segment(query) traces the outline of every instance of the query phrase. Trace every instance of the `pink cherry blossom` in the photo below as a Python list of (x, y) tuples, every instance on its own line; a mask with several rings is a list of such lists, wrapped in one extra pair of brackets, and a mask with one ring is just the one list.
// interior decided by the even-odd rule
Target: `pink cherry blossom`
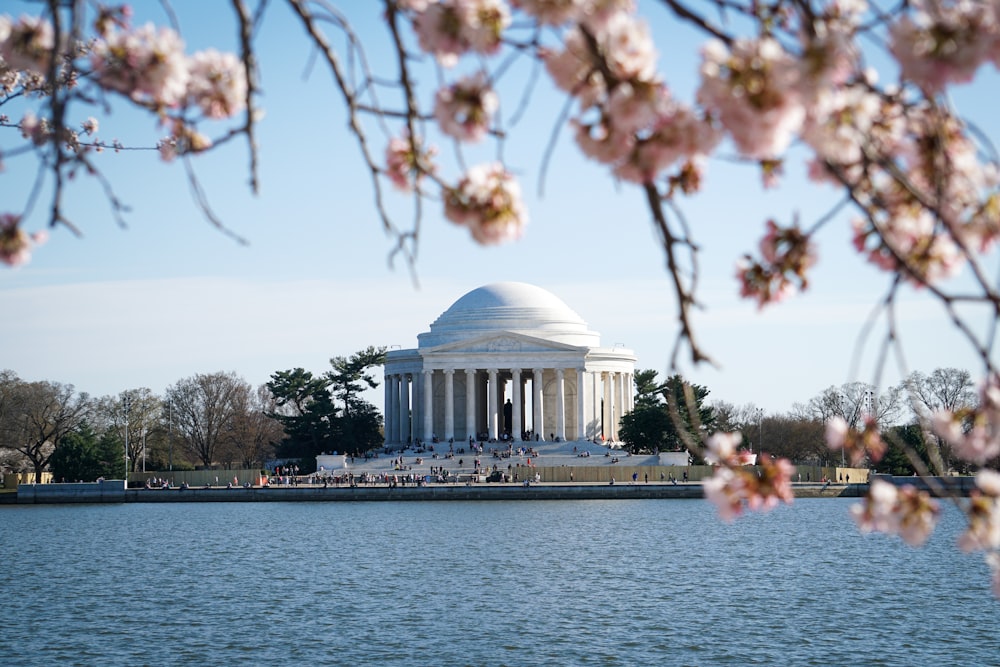
[(499, 162), (471, 167), (455, 188), (449, 189), (445, 194), (445, 216), (454, 223), (467, 226), (476, 241), (484, 245), (498, 244), (519, 238), (527, 221), (527, 215), (522, 202), (520, 188), (515, 178)]
[(125, 31), (110, 31), (105, 39), (97, 39), (91, 47), (91, 62), (97, 82), (103, 87), (123, 94), (138, 102), (155, 106), (174, 107), (183, 103), (187, 95), (190, 75), (187, 60), (184, 54), (184, 43), (175, 31), (149, 23), (141, 27)]
[(650, 82), (637, 80), (623, 82), (615, 87), (608, 98), (605, 110), (615, 128), (624, 133), (631, 133), (650, 128), (659, 121), (676, 105), (672, 104), (669, 90), (660, 82)]
[(864, 146), (869, 143), (869, 135), (882, 109), (882, 101), (879, 95), (862, 85), (820, 90), (815, 101), (809, 108), (809, 113), (802, 131), (802, 138), (813, 148), (820, 159), (839, 165), (854, 165), (862, 160)]
[(966, 507), (967, 523), (966, 529), (959, 537), (957, 543), (959, 548), (965, 552), (1000, 549), (1000, 474), (991, 470), (980, 470), (976, 477), (977, 490), (971, 493), (968, 506)]
[(743, 487), (744, 479), (729, 468), (719, 467), (711, 477), (703, 481), (702, 485), (706, 499), (716, 507), (720, 517), (723, 521), (730, 522), (742, 514), (744, 493)]
[(739, 441), (736, 434), (717, 434), (706, 441), (707, 454), (706, 459), (720, 462), (712, 477), (703, 482), (703, 488), (706, 498), (715, 505), (721, 519), (731, 521), (741, 513), (744, 506), (751, 511), (768, 511), (778, 506), (782, 502), (791, 504), (794, 498), (790, 479), (795, 468), (785, 459), (776, 459), (764, 454), (759, 455), (759, 464), (756, 470), (744, 469), (735, 448)]
[(892, 484), (875, 478), (869, 485), (869, 491), (863, 503), (852, 506), (850, 511), (859, 528), (864, 533), (879, 532), (890, 534), (895, 534), (899, 522), (896, 513), (898, 497), (898, 489)]
[(484, 137), (490, 126), (493, 116), (499, 106), (499, 100), (484, 72), (479, 72), (474, 75), (465, 77), (450, 86), (439, 89), (435, 97), (434, 115), (442, 131), (446, 134), (462, 141), (479, 141)]
[(862, 532), (879, 532), (892, 535), (898, 535), (910, 546), (921, 546), (934, 530), (940, 510), (937, 503), (924, 491), (920, 491), (909, 485), (898, 488), (891, 483), (876, 479), (870, 484), (868, 494), (862, 504), (852, 506), (851, 513)]
[(40, 17), (26, 15), (13, 22), (8, 16), (0, 16), (0, 57), (11, 70), (26, 70), (44, 76), (48, 74), (55, 42), (53, 28), (49, 21)]
[(579, 27), (573, 27), (564, 36), (564, 50), (541, 49), (539, 55), (555, 85), (563, 91), (575, 97), (578, 101), (581, 109), (587, 109), (602, 101), (607, 96), (607, 85), (596, 58), (587, 45), (587, 41)]
[(679, 160), (695, 160), (710, 154), (720, 140), (720, 134), (708, 119), (698, 117), (693, 110), (679, 103), (668, 103), (652, 128), (637, 141), (625, 160), (615, 168), (616, 175), (628, 181), (643, 183), (652, 182), (667, 168)]
[(583, 16), (586, 3), (582, 0), (512, 0), (512, 4), (534, 18), (539, 24), (558, 26), (573, 21), (579, 21)]
[(456, 2), (430, 2), (425, 9), (416, 14), (413, 20), (413, 25), (421, 50), (434, 55), (441, 66), (452, 67), (458, 62), (458, 57), (468, 50), (468, 45), (461, 32), (462, 16)]
[(0, 215), (0, 262), (12, 267), (16, 267), (25, 264), (30, 260), (32, 246), (44, 244), (48, 237), (47, 232), (41, 231), (29, 234), (20, 228), (21, 216), (14, 214), (6, 213)]
[(849, 428), (845, 419), (838, 415), (832, 417), (826, 422), (825, 431), (825, 438), (828, 448), (835, 451), (843, 448), (848, 434)]
[(609, 68), (616, 79), (623, 80), (651, 81), (655, 78), (657, 53), (646, 23), (638, 19), (630, 12), (618, 11), (609, 16), (595, 36)]
[(585, 155), (603, 164), (614, 164), (625, 159), (634, 146), (635, 138), (631, 133), (623, 132), (611, 127), (606, 119), (590, 124), (586, 124), (574, 118), (570, 123), (574, 131), (574, 137), (578, 146)]
[(707, 438), (705, 442), (706, 450), (704, 458), (710, 464), (717, 464), (729, 462), (733, 460), (736, 450), (742, 439), (742, 434), (739, 432), (717, 432)]
[(243, 63), (233, 53), (220, 53), (212, 48), (195, 54), (188, 61), (190, 76), (187, 93), (190, 100), (202, 109), (207, 117), (215, 119), (228, 118), (245, 108), (247, 85)]
[(902, 14), (896, 24), (890, 27), (890, 50), (898, 61), (904, 77), (914, 82), (929, 94), (941, 92), (947, 84), (971, 81), (979, 66), (990, 59), (998, 34), (996, 10), (990, 3), (972, 2), (941, 2), (937, 0), (912, 0), (911, 5), (915, 12)]
[(406, 192), (412, 191), (415, 185), (419, 183), (426, 174), (433, 173), (436, 169), (432, 159), (436, 152), (433, 147), (423, 150), (419, 141), (411, 142), (407, 136), (391, 138), (386, 150), (386, 173), (390, 180), (397, 189)]
[(768, 511), (775, 508), (782, 502), (790, 505), (793, 501), (795, 496), (790, 482), (795, 468), (788, 459), (774, 458), (766, 454), (761, 454), (758, 458), (758, 471), (756, 475), (752, 472), (743, 472), (751, 480), (745, 484), (747, 507), (753, 511)]
[(427, 4), (426, 8), (416, 13), (413, 20), (414, 29), (421, 49), (435, 56), (441, 65), (451, 67), (457, 63), (458, 57), (469, 51), (485, 54), (495, 53), (499, 49), (503, 31), (509, 26), (511, 18), (509, 9), (503, 0), (441, 0)]
[(504, 0), (458, 0), (459, 4), (464, 5), (466, 18), (463, 28), (464, 37), (473, 52), (487, 55), (496, 53), (500, 48), (503, 31), (507, 29), (512, 21), (509, 8)]
[(757, 300), (759, 308), (781, 301), (799, 290), (808, 289), (808, 271), (816, 263), (816, 250), (811, 238), (796, 226), (782, 227), (772, 220), (766, 222), (766, 233), (760, 242), (761, 260), (755, 260), (748, 255), (738, 262), (736, 275), (739, 282), (741, 296)]
[(840, 416), (835, 416), (827, 421), (825, 431), (828, 448), (833, 451), (843, 450), (853, 466), (858, 466), (869, 460), (876, 462), (881, 460), (888, 448), (880, 436), (880, 430), (876, 421), (870, 417), (866, 418), (860, 431), (849, 427), (846, 421)]
[(698, 101), (716, 115), (732, 138), (741, 154), (754, 159), (773, 159), (781, 155), (803, 123), (805, 111), (798, 88), (800, 74), (797, 62), (773, 38), (735, 40), (730, 48), (720, 41), (712, 40), (702, 48), (702, 82), (697, 94)]

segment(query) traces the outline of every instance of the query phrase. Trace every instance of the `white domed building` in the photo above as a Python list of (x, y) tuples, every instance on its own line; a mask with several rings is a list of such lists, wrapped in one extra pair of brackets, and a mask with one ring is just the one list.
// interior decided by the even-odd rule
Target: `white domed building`
[(491, 440), (617, 441), (619, 419), (633, 408), (633, 379), (636, 357), (630, 349), (601, 347), (599, 333), (590, 330), (586, 322), (554, 294), (526, 283), (506, 282), (482, 286), (462, 296), (430, 325), (430, 331), (418, 335), (418, 348), (388, 351), (385, 367), (385, 444), (396, 448), (412, 442)]

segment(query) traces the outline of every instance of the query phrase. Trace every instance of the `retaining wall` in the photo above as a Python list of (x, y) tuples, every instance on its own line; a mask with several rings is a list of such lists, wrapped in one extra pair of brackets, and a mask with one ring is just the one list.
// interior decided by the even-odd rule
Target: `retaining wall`
[(116, 503), (125, 502), (125, 480), (106, 480), (101, 482), (85, 483), (28, 484), (19, 484), (17, 491), (17, 504), (95, 503)]

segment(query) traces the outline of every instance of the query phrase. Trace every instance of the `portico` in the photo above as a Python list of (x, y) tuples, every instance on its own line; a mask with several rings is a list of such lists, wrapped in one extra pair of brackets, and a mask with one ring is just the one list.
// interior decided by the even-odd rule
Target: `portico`
[(398, 446), (411, 442), (507, 440), (616, 440), (621, 417), (632, 409), (635, 355), (627, 348), (601, 348), (599, 338), (578, 315), (550, 292), (525, 283), (501, 283), (478, 288), (461, 297), (432, 324), (429, 331), (419, 335), (417, 349), (389, 351), (385, 368), (385, 445)]

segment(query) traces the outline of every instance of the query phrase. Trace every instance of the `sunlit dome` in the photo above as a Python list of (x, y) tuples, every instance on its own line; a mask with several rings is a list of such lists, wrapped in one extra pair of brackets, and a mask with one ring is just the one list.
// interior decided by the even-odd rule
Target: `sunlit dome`
[(419, 347), (427, 348), (498, 332), (511, 332), (571, 345), (598, 347), (600, 342), (598, 333), (588, 330), (586, 321), (551, 292), (531, 284), (516, 282), (501, 282), (480, 287), (469, 292), (456, 301), (430, 325), (430, 332), (418, 335)]

